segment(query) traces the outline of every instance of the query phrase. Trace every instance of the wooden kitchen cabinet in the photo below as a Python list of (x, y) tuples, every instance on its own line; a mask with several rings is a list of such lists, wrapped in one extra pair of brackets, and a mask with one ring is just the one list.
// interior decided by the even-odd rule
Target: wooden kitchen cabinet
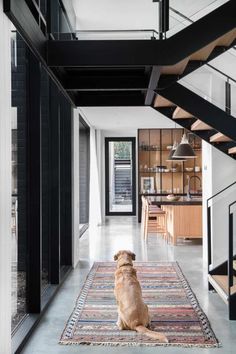
[(191, 238), (202, 238), (202, 205), (163, 205), (162, 208), (166, 211), (167, 215), (167, 228), (170, 239), (172, 244), (176, 246), (178, 237)]

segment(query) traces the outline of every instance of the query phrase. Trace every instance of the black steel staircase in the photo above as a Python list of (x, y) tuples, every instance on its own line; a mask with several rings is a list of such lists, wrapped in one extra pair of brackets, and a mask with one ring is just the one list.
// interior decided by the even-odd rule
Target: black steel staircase
[(179, 83), (176, 83), (165, 89), (161, 90), (157, 90), (158, 94), (154, 102), (154, 108), (166, 116), (200, 137), (204, 140), (210, 143), (223, 152), (235, 159), (236, 157), (236, 118), (232, 116), (227, 112), (215, 106), (215, 105), (194, 93)]
[[(25, 1), (9, 0), (4, 0), (4, 10), (11, 19), (26, 41), (41, 61), (60, 88), (75, 106), (142, 106), (147, 105), (153, 107), (172, 119), (178, 119), (179, 124), (189, 129), (233, 158), (236, 158), (236, 122), (229, 112), (225, 112), (183, 87), (177, 81), (235, 45), (236, 31), (236, 0), (230, 0), (205, 16), (168, 38), (164, 39), (156, 39), (152, 32), (150, 39), (106, 40), (79, 40), (75, 33), (71, 33), (67, 40), (55, 39), (61, 37), (53, 33), (58, 30), (56, 19), (49, 16), (46, 28), (42, 29)], [(25, 14), (23, 19), (21, 13)]]

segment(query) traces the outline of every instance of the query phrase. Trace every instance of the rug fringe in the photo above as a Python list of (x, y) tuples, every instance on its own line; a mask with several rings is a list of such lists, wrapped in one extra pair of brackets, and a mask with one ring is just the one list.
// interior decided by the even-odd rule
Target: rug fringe
[(203, 344), (173, 343), (145, 343), (131, 342), (127, 343), (121, 342), (98, 342), (74, 341), (70, 341), (60, 340), (58, 343), (62, 345), (77, 345), (98, 346), (112, 346), (133, 347), (139, 347), (137, 346), (146, 347), (160, 347), (158, 346), (167, 347), (174, 347), (193, 348), (218, 348), (222, 347), (221, 343), (209, 344)]

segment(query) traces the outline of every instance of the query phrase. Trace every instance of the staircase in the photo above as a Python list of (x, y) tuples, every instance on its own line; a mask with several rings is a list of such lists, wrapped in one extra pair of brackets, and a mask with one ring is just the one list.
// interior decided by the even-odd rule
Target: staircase
[[(161, 73), (160, 78), (158, 84), (158, 89), (164, 88), (172, 84), (182, 78), (191, 73), (202, 66), (207, 64), (207, 63), (231, 48), (236, 44), (236, 27), (234, 24), (234, 28), (220, 36), (216, 39), (212, 41), (202, 48), (193, 53), (179, 62), (173, 65), (169, 66), (163, 66), (161, 69)], [(195, 23), (190, 19), (178, 12), (174, 9), (170, 7), (170, 11), (174, 13), (177, 12), (179, 16), (193, 24)], [(224, 7), (220, 7), (217, 11), (222, 11)], [(209, 14), (209, 20), (212, 15), (213, 14)]]
[(214, 146), (232, 158), (236, 159), (236, 118), (212, 104), (180, 84), (176, 83), (165, 89), (156, 91), (158, 92), (154, 102), (153, 108), (179, 124)]
[(115, 190), (114, 203), (117, 204), (130, 204), (132, 200), (132, 187), (131, 183), (132, 179), (131, 173), (131, 165), (130, 160), (115, 160), (115, 169), (114, 173), (115, 183)]

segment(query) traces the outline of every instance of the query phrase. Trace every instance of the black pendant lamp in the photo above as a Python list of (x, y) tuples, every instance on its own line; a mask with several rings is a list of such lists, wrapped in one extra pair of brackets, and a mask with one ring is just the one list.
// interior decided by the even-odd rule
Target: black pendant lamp
[(171, 162), (175, 161), (177, 162), (181, 162), (186, 161), (186, 159), (179, 157), (174, 157), (173, 155), (175, 154), (176, 150), (178, 147), (178, 145), (176, 141), (175, 141), (173, 146), (170, 152), (166, 161)]
[(188, 159), (195, 158), (197, 157), (193, 149), (189, 143), (186, 133), (184, 133), (182, 139), (180, 143), (176, 149), (173, 155), (173, 158), (183, 158)]

